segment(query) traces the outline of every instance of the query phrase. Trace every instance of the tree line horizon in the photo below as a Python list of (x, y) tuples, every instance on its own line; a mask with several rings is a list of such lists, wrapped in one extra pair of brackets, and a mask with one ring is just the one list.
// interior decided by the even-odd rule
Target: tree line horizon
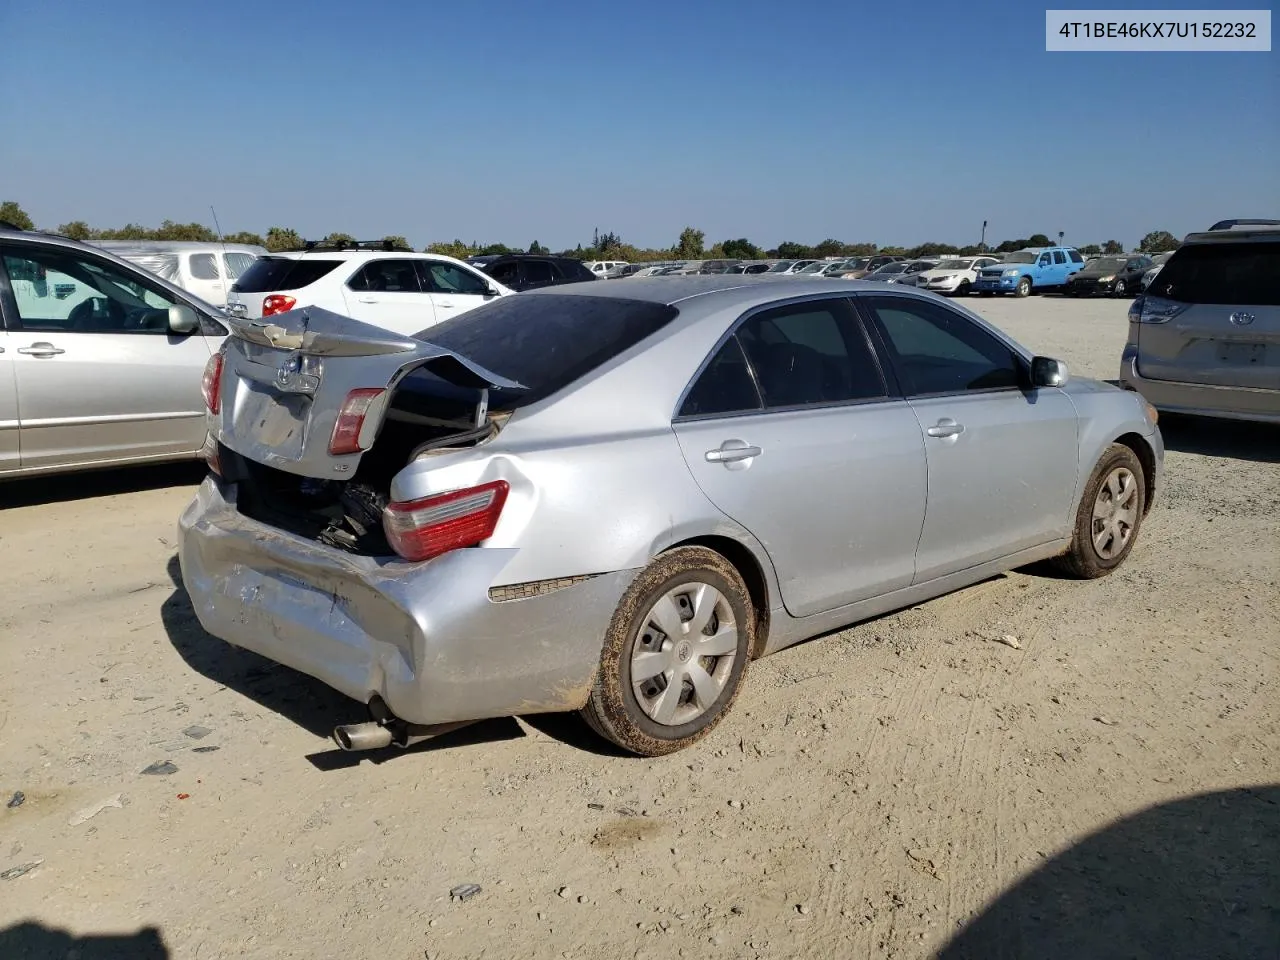
[[(617, 233), (594, 231), (590, 245), (580, 244), (553, 254), (583, 260), (619, 260), (636, 263), (670, 260), (714, 260), (813, 259), (883, 255), (894, 255), (915, 258), (943, 255), (967, 256), (1006, 253), (1029, 247), (1048, 247), (1056, 244), (1047, 234), (1037, 233), (1025, 238), (1010, 239), (994, 244), (959, 245), (940, 242), (927, 242), (909, 247), (862, 242), (850, 243), (830, 238), (813, 245), (784, 240), (774, 248), (764, 249), (746, 238), (726, 239), (707, 247), (705, 233), (691, 226), (682, 229), (674, 246), (667, 248), (641, 248), (624, 242)], [(301, 249), (306, 241), (296, 230), (272, 225), (264, 234), (242, 231), (221, 235), (199, 222), (179, 223), (165, 219), (158, 228), (129, 223), (119, 228), (95, 228), (83, 221), (73, 221), (45, 231), (80, 241), (160, 241), (221, 242), (259, 246), (273, 252)], [(464, 259), (474, 256), (525, 253), (552, 255), (553, 251), (534, 240), (527, 248), (498, 243), (466, 242), (458, 239), (429, 243), (422, 251)], [(1176, 250), (1179, 242), (1169, 231), (1155, 230), (1146, 233), (1133, 252), (1151, 254)], [(16, 201), (0, 202), (0, 221), (27, 230), (35, 230), (34, 222)], [(1077, 247), (1084, 255), (1119, 255), (1126, 252), (1123, 244), (1114, 239)], [(404, 236), (390, 235), (376, 239), (398, 250), (413, 250)], [(335, 231), (320, 239), (324, 243), (355, 243), (355, 236)]]

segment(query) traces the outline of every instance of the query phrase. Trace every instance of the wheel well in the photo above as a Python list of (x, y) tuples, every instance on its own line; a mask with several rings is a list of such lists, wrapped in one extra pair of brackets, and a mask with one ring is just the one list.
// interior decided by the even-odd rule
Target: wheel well
[(1138, 458), (1143, 468), (1144, 484), (1144, 516), (1149, 511), (1155, 492), (1155, 456), (1154, 452), (1148, 443), (1141, 435), (1134, 433), (1128, 433), (1117, 438), (1114, 442), (1130, 448)]
[(761, 565), (750, 549), (729, 537), (709, 535), (689, 539), (672, 545), (672, 549), (685, 546), (700, 546), (717, 552), (732, 564), (744, 581), (755, 611), (757, 624), (755, 648), (752, 652), (752, 659), (760, 656), (765, 649), (770, 623), (770, 608), (767, 584)]

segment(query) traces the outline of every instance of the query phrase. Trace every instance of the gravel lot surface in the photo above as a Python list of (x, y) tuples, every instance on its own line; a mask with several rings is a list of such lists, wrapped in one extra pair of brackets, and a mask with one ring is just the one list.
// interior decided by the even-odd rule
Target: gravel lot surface
[[(204, 635), (176, 578), (175, 521), (201, 473), (184, 467), (14, 483), (0, 488), (0, 804), (0, 843), (0, 957), (510, 958), (755, 957), (1276, 957), (1280, 951), (1280, 512), (1280, 430), (1256, 426), (1182, 420), (1166, 423), (1167, 478), (1131, 559), (1115, 576), (1081, 584), (1029, 569), (805, 644), (755, 664), (732, 716), (695, 749), (651, 762), (613, 755), (569, 716), (485, 722), (409, 751), (347, 756), (326, 739), (334, 723), (363, 719), (360, 707), (310, 680)], [(967, 301), (1031, 348), (1066, 360), (1077, 375), (1116, 377), (1127, 302), (1036, 299)], [(483, 888), (466, 900), (451, 900), (450, 890), (471, 882)]]

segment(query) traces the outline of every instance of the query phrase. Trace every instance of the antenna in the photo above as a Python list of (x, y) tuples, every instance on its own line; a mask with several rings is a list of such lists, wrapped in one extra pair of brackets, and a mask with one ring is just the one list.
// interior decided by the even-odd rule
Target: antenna
[(224, 277), (224, 306), (229, 300), (229, 283), (231, 278), (225, 275), (229, 268), (227, 257), (226, 245), (214, 207), (211, 205), (210, 207), (219, 241), (222, 249), (222, 261), (221, 268), (217, 272)]

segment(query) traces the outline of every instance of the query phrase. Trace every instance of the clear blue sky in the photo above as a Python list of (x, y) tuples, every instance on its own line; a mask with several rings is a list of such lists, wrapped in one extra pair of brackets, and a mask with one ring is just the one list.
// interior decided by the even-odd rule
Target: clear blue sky
[(989, 241), (1062, 231), (1076, 244), (1113, 238), (1132, 245), (1150, 228), (1182, 234), (1224, 217), (1280, 215), (1280, 61), (1277, 54), (1051, 54), (1045, 52), (1043, 3), (788, 4), (773, 2), (606, 3), (283, 0), (145, 3), (134, 0), (0, 0), (0, 199), (17, 199), (42, 227), (81, 218), (97, 226), (209, 219), (214, 203), (225, 231), (290, 225), (309, 238), (339, 229), (363, 238), (402, 233), (417, 246), (443, 238), (563, 247), (589, 241), (595, 226), (642, 246), (670, 245), (686, 224), (703, 229), (709, 242), (741, 235), (768, 247), (781, 241), (974, 242), (986, 218)]

